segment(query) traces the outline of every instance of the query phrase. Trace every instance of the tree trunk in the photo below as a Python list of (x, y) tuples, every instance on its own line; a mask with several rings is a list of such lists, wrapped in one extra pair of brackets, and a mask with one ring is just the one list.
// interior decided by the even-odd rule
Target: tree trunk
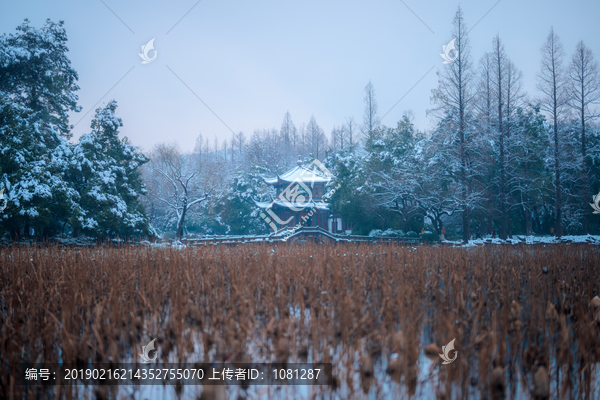
[(469, 214), (468, 210), (464, 210), (462, 214), (463, 234), (463, 242), (467, 244), (469, 240), (471, 235), (470, 233)]
[(187, 206), (184, 206), (180, 217), (178, 221), (177, 227), (177, 231), (176, 236), (177, 234), (177, 238), (179, 241), (183, 237), (183, 233), (185, 218), (187, 210)]
[(555, 146), (554, 153), (555, 151), (555, 156), (556, 192), (556, 214), (555, 229), (557, 238), (562, 236), (562, 207), (561, 190), (561, 186), (559, 158), (559, 148), (557, 123), (555, 116), (554, 136)]
[(587, 205), (589, 197), (589, 186), (587, 168), (586, 155), (586, 144), (585, 121), (585, 94), (584, 89), (582, 83), (581, 104), (581, 116), (582, 132), (581, 137), (583, 172), (583, 179), (584, 221), (584, 234), (588, 235), (589, 231), (589, 223), (588, 216), (589, 218), (590, 209)]
[[(559, 155), (560, 157), (558, 130), (558, 98), (556, 77), (556, 73), (553, 73), (553, 117), (554, 139), (555, 166), (556, 182), (556, 216), (555, 229), (557, 238), (562, 236), (562, 207), (561, 190), (560, 167), (560, 162)], [(555, 71), (555, 67), (553, 64), (553, 71)]]

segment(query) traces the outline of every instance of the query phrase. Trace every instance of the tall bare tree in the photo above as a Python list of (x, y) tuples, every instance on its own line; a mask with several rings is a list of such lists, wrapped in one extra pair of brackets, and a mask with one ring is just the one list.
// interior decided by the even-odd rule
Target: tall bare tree
[(492, 58), (491, 54), (486, 52), (481, 58), (479, 68), (479, 80), (477, 84), (477, 96), (475, 105), (478, 112), (480, 126), (484, 129), (486, 134), (489, 136), (491, 135), (491, 130), (493, 110), (492, 75), (493, 73)]
[(372, 133), (379, 123), (377, 116), (378, 110), (378, 106), (375, 95), (375, 89), (370, 79), (368, 83), (364, 89), (365, 94), (364, 101), (365, 106), (363, 118), (363, 139), (366, 141), (371, 137)]
[(205, 153), (204, 152), (204, 139), (202, 134), (200, 133), (196, 140), (195, 146), (194, 149), (194, 153), (201, 154)]
[(515, 123), (514, 117), (517, 109), (522, 106), (523, 94), (521, 88), (522, 73), (518, 70), (505, 53), (504, 47), (498, 35), (493, 40), (493, 49), (491, 55), (491, 66), (493, 70), (491, 77), (491, 89), (493, 96), (492, 102), (493, 107), (491, 120), (494, 134), (492, 139), (498, 151), (495, 158), (494, 173), (495, 186), (498, 194), (497, 198), (500, 208), (501, 221), (500, 238), (506, 239), (508, 231), (512, 232), (510, 218), (510, 210), (514, 207), (512, 194), (513, 188), (512, 182), (513, 178), (512, 169), (513, 154), (511, 154), (511, 142), (520, 138), (512, 136), (512, 129)]
[(221, 145), (221, 149), (223, 157), (224, 160), (227, 161), (227, 157), (228, 145), (227, 139), (224, 139)]
[(562, 223), (563, 201), (562, 196), (563, 184), (561, 180), (561, 159), (562, 159), (560, 138), (561, 134), (561, 124), (566, 105), (568, 101), (565, 71), (563, 67), (563, 48), (558, 36), (555, 33), (552, 27), (544, 45), (541, 50), (542, 56), (541, 69), (538, 75), (538, 81), (537, 88), (542, 94), (540, 102), (542, 108), (548, 117), (551, 125), (553, 140), (553, 152), (552, 156), (554, 163), (554, 189), (556, 215), (555, 218), (555, 231), (557, 236), (562, 236), (563, 230)]
[(347, 132), (348, 145), (352, 146), (355, 144), (354, 139), (355, 141), (356, 131), (356, 124), (353, 117), (347, 117), (345, 121), (345, 129)]
[(592, 51), (586, 47), (582, 40), (577, 45), (575, 52), (572, 57), (570, 67), (568, 73), (570, 79), (569, 84), (569, 95), (570, 105), (577, 114), (579, 121), (580, 138), (582, 162), (583, 189), (582, 193), (583, 201), (582, 208), (586, 210), (584, 213), (584, 230), (585, 234), (589, 234), (589, 216), (590, 210), (585, 203), (589, 202), (591, 196), (589, 184), (589, 173), (591, 162), (587, 153), (587, 144), (586, 127), (592, 119), (599, 117), (597, 111), (593, 109), (593, 105), (600, 103), (600, 77), (598, 69), (598, 64), (595, 60)]
[(280, 135), (283, 143), (286, 149), (293, 148), (295, 151), (296, 145), (296, 141), (297, 137), (296, 128), (292, 120), (289, 111), (285, 114), (280, 131)]
[(313, 155), (315, 158), (319, 158), (320, 155), (324, 155), (327, 144), (327, 138), (323, 130), (317, 123), (313, 115), (311, 118), (306, 128), (307, 145), (308, 149)]
[(506, 131), (504, 124), (506, 99), (505, 100), (506, 82), (506, 73), (507, 59), (503, 45), (498, 34), (493, 40), (493, 50), (491, 54), (493, 70), (492, 79), (495, 100), (496, 112), (496, 141), (498, 144), (499, 153), (497, 158), (498, 184), (498, 199), (500, 204), (501, 224), (500, 236), (503, 240), (507, 238), (508, 213), (507, 176)]
[(236, 148), (237, 146), (238, 152), (238, 154), (241, 158), (243, 151), (243, 150), (246, 144), (246, 137), (244, 133), (242, 132), (238, 132), (240, 133), (235, 134), (233, 139), (232, 139), (235, 143)]
[(453, 22), (454, 27), (452, 35), (455, 41), (456, 59), (445, 67), (438, 75), (439, 86), (432, 91), (432, 99), (436, 107), (428, 112), (440, 119), (439, 134), (447, 137), (447, 141), (442, 141), (444, 147), (440, 147), (438, 157), (444, 157), (448, 167), (447, 172), (459, 186), (456, 201), (462, 213), (462, 221), (463, 241), (467, 242), (470, 237), (470, 213), (477, 203), (479, 196), (473, 191), (475, 166), (475, 155), (471, 153), (473, 143), (472, 124), (474, 101), (472, 61), (471, 60), (469, 39), (462, 9), (459, 7), (454, 17)]
[(332, 129), (331, 136), (331, 147), (335, 149), (339, 148), (342, 149), (348, 145), (347, 140), (347, 131), (344, 125), (338, 127), (334, 125)]
[(522, 88), (522, 73), (514, 64), (511, 60), (507, 58), (505, 68), (505, 102), (504, 113), (505, 119), (504, 123), (507, 142), (508, 155), (507, 160), (507, 197), (510, 202), (510, 210), (519, 206), (524, 216), (527, 234), (531, 234), (532, 219), (531, 215), (532, 209), (530, 196), (524, 192), (523, 188), (515, 167), (518, 163), (518, 159), (523, 154), (517, 154), (513, 149), (521, 143), (523, 138), (523, 131), (518, 129), (521, 120), (520, 116), (525, 105), (525, 100), (526, 96)]

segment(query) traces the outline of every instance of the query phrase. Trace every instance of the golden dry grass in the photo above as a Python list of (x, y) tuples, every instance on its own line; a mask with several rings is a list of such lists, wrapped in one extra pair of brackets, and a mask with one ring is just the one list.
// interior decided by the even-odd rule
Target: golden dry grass
[[(247, 246), (202, 247), (179, 250), (138, 247), (77, 249), (18, 247), (0, 250), (0, 398), (26, 396), (15, 383), (15, 366), (22, 362), (71, 363), (131, 361), (149, 339), (157, 337), (161, 361), (229, 361), (282, 362), (322, 361), (333, 363), (334, 384), (317, 392), (340, 397), (361, 397), (365, 392), (379, 398), (391, 387), (398, 394), (419, 396), (424, 382), (418, 378), (419, 367), (423, 369), (426, 345), (442, 346), (456, 337), (457, 360), (446, 366), (433, 354), (429, 374), (438, 378), (429, 393), (440, 398), (473, 397), (506, 398), (522, 395), (538, 398), (591, 398), (596, 392), (597, 363), (600, 359), (600, 304), (595, 299), (600, 281), (600, 252), (594, 246), (558, 245), (543, 247), (489, 247), (474, 249), (361, 245)], [(69, 398), (77, 388), (59, 388), (52, 393)]]

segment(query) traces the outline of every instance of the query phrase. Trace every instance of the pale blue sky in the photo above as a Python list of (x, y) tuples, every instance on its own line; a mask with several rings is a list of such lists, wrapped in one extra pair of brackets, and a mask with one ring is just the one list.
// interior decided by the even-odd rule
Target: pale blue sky
[[(381, 122), (392, 127), (406, 110), (413, 110), (418, 129), (429, 129), (433, 123), (426, 115), (432, 90), (437, 84), (436, 71), (442, 68), (441, 47), (451, 40), (452, 19), (458, 5), (462, 5), (470, 32), (474, 65), (490, 47), (493, 36), (499, 33), (509, 56), (524, 73), (525, 90), (535, 96), (535, 79), (540, 63), (540, 49), (552, 24), (562, 41), (568, 62), (578, 40), (583, 39), (600, 60), (600, 1), (516, 0), (443, 1), (391, 0), (352, 1), (236, 1), (192, 0), (167, 1), (115, 0), (58, 1), (0, 0), (0, 33), (12, 32), (27, 17), (39, 28), (47, 18), (64, 21), (69, 38), (70, 58), (79, 75), (81, 113), (73, 113), (71, 123), (76, 124), (75, 137), (87, 131), (94, 111), (83, 117), (100, 100), (99, 106), (114, 98), (119, 102), (119, 115), (124, 121), (123, 134), (145, 150), (160, 142), (178, 141), (184, 149), (191, 150), (200, 131), (205, 137), (231, 140), (232, 133), (185, 85), (190, 87), (234, 132), (243, 131), (248, 136), (257, 128), (279, 128), (285, 112), (289, 110), (295, 124), (307, 123), (312, 113), (327, 135), (349, 115), (362, 122), (364, 87), (371, 78), (375, 88), (381, 116), (405, 95), (401, 101)], [(152, 63), (143, 65), (138, 55), (142, 45), (153, 38), (158, 55)]]

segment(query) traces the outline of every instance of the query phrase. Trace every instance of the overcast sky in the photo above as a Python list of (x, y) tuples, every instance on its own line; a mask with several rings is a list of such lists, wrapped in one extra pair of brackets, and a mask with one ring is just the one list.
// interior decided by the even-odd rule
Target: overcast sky
[[(578, 40), (584, 40), (600, 60), (600, 1), (519, 0), (437, 1), (398, 0), (242, 1), (188, 0), (167, 1), (117, 0), (56, 1), (0, 0), (0, 33), (12, 32), (27, 17), (35, 27), (41, 27), (46, 19), (64, 20), (69, 39), (69, 56), (79, 75), (81, 113), (72, 113), (75, 138), (88, 131), (94, 109), (115, 98), (119, 103), (118, 114), (125, 122), (121, 132), (137, 145), (148, 151), (157, 143), (177, 141), (184, 150), (191, 150), (199, 133), (211, 139), (230, 140), (233, 131), (250, 135), (257, 128), (279, 128), (288, 109), (295, 124), (307, 123), (312, 114), (328, 136), (334, 125), (339, 125), (349, 116), (362, 123), (364, 87), (371, 78), (375, 89), (383, 124), (393, 127), (405, 111), (412, 109), (418, 129), (430, 129), (434, 122), (426, 116), (432, 89), (437, 86), (436, 72), (442, 68), (441, 47), (451, 40), (452, 20), (458, 5), (462, 5), (470, 34), (474, 66), (491, 46), (492, 38), (499, 33), (509, 57), (524, 74), (525, 90), (535, 96), (535, 81), (540, 62), (540, 49), (552, 25), (561, 39), (568, 61)], [(141, 64), (141, 46), (153, 38), (157, 58), (149, 64)]]

